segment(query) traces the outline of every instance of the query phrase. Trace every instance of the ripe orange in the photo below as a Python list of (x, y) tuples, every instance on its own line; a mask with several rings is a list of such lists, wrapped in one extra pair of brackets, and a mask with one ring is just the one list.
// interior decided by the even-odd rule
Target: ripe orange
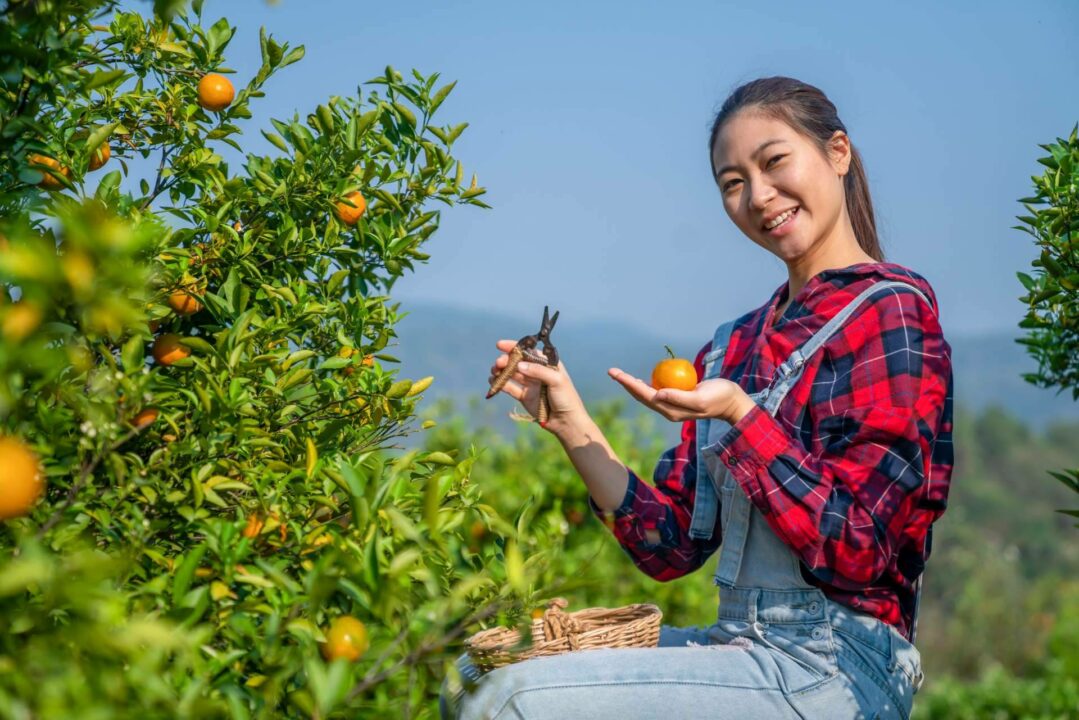
[(242, 536), (246, 538), (255, 538), (260, 534), (265, 522), (256, 514), (253, 513), (248, 516), (247, 523), (242, 532)]
[[(70, 179), (71, 175), (70, 168), (61, 165), (59, 161), (54, 158), (36, 153), (28, 153), (27, 159), (31, 166), (36, 165), (45, 166), (53, 169)], [(59, 190), (65, 187), (63, 183), (52, 174), (41, 168), (33, 168), (42, 173), (42, 180), (38, 182), (38, 185), (48, 190)]]
[(0, 436), (0, 521), (6, 520), (26, 515), (44, 491), (44, 478), (37, 455), (19, 438)]
[(166, 366), (170, 365), (179, 360), (189, 357), (191, 353), (191, 349), (180, 342), (181, 338), (177, 335), (172, 333), (166, 333), (159, 336), (154, 342), (152, 348), (152, 355), (157, 363)]
[(88, 171), (94, 171), (102, 167), (111, 157), (111, 151), (110, 146), (106, 143), (101, 144), (90, 157), (88, 164)]
[(327, 640), (322, 646), (322, 653), (327, 661), (332, 661), (338, 658), (344, 658), (351, 662), (358, 660), (367, 650), (369, 646), (369, 641), (365, 625), (355, 617), (349, 616), (341, 616), (332, 621), (329, 628), (325, 633)]
[(42, 318), (42, 311), (37, 305), (27, 300), (21, 300), (8, 307), (0, 325), (0, 329), (4, 338), (13, 342), (17, 342), (28, 336), (40, 325)]
[(697, 374), (692, 362), (683, 358), (676, 358), (670, 347), (665, 345), (670, 357), (659, 362), (652, 371), (651, 386), (656, 389), (670, 388), (688, 391), (692, 390), (698, 385)]
[(339, 201), (335, 204), (334, 213), (337, 218), (343, 223), (350, 226), (355, 225), (360, 218), (365, 212), (367, 204), (365, 199), (359, 191), (353, 191), (346, 194), (345, 197), (354, 207), (344, 202)]
[[(247, 523), (242, 532), (243, 537), (251, 539), (258, 537), (263, 531), (265, 524), (265, 516), (253, 512), (248, 516)], [(276, 512), (270, 512), (269, 517), (275, 521), (279, 522), (278, 530), (281, 541), (284, 542), (287, 537), (287, 525), (284, 523), (280, 523), (280, 515)]]
[(151, 407), (143, 410), (136, 415), (133, 420), (132, 423), (135, 427), (141, 429), (153, 423), (159, 415), (159, 411), (155, 408)]
[(172, 310), (179, 315), (186, 316), (197, 312), (202, 309), (202, 304), (198, 301), (194, 295), (182, 289), (177, 289), (172, 292), (168, 298), (167, 303)]
[(215, 73), (209, 73), (201, 78), (198, 84), (198, 101), (201, 107), (211, 111), (218, 112), (229, 106), (235, 97), (235, 91), (231, 81), (222, 75)]

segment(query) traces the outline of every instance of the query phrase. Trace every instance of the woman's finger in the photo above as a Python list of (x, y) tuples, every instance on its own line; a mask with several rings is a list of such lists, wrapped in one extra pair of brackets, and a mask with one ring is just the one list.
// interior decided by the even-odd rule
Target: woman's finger
[(673, 388), (665, 388), (656, 392), (653, 400), (656, 402), (662, 402), (674, 407), (697, 412), (704, 411), (699, 395), (694, 392), (681, 390)]

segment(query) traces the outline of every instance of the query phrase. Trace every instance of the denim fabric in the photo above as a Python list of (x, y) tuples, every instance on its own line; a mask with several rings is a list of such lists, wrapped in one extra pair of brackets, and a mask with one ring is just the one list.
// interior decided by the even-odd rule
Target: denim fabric
[[(465, 682), (464, 688), (447, 678), (441, 690), (440, 711), (443, 718), (625, 720), (680, 717), (797, 719), (894, 718), (909, 720), (914, 695), (923, 680), (919, 651), (891, 625), (831, 600), (802, 578), (799, 558), (779, 539), (718, 458), (717, 447), (730, 425), (714, 418), (698, 426), (699, 467), (706, 468), (707, 478), (699, 478), (698, 489), (718, 490), (701, 510), (695, 507), (695, 526), (712, 528), (716, 510), (722, 512), (722, 543), (713, 581), (719, 590), (717, 621), (708, 627), (662, 626), (658, 648), (592, 649), (527, 660), (481, 675), (463, 653), (455, 666)], [(772, 415), (800, 376), (805, 359), (813, 354), (869, 294), (867, 290), (781, 365), (773, 382), (752, 398)], [(730, 328), (720, 325), (706, 374), (716, 377)], [(869, 290), (905, 282), (883, 281)]]

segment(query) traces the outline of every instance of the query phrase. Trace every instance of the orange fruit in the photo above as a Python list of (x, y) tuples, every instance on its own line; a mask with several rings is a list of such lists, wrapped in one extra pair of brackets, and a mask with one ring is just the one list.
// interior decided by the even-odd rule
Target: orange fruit
[[(254, 539), (261, 534), (265, 525), (265, 516), (255, 513), (248, 515), (247, 523), (242, 532), (243, 537)], [(287, 537), (287, 527), (284, 523), (280, 523), (280, 515), (276, 512), (271, 512), (268, 516), (279, 523), (278, 529), (280, 538), (283, 543)]]
[(670, 357), (662, 360), (653, 369), (651, 381), (652, 387), (656, 389), (670, 388), (688, 391), (694, 390), (698, 383), (697, 374), (692, 362), (683, 358), (677, 358), (669, 346), (665, 346)]
[(487, 532), (487, 528), (482, 520), (476, 519), (470, 527), (470, 535), (474, 541), (481, 541)]
[(36, 454), (19, 438), (0, 436), (0, 521), (6, 520), (26, 515), (44, 491), (44, 480), (42, 470)]
[(531, 617), (537, 620), (543, 618), (544, 614), (544, 609), (540, 608), (536, 608), (531, 611)]
[(340, 658), (344, 658), (351, 662), (358, 660), (367, 650), (369, 646), (369, 640), (365, 625), (355, 617), (349, 616), (341, 616), (332, 621), (329, 628), (325, 633), (327, 640), (322, 646), (322, 654), (328, 662)]
[(0, 325), (0, 329), (4, 338), (10, 341), (17, 342), (28, 336), (40, 325), (42, 318), (42, 311), (37, 305), (27, 300), (21, 300), (8, 307)]
[[(27, 159), (31, 166), (37, 165), (41, 166), (45, 166), (54, 170), (68, 178), (72, 176), (69, 168), (62, 166), (59, 161), (54, 158), (36, 153), (28, 153)], [(38, 182), (39, 186), (49, 190), (59, 190), (65, 187), (63, 183), (52, 174), (41, 168), (34, 167), (34, 169), (42, 173), (42, 180)]]
[(154, 342), (152, 348), (152, 355), (157, 363), (166, 366), (170, 365), (179, 360), (189, 357), (192, 350), (180, 342), (181, 338), (177, 335), (172, 333), (166, 333), (159, 336)]
[(151, 407), (143, 410), (136, 415), (131, 423), (137, 428), (143, 428), (153, 423), (159, 415), (159, 411), (155, 408)]
[(198, 104), (205, 109), (216, 112), (223, 110), (230, 105), (236, 95), (232, 82), (222, 75), (215, 73), (209, 73), (202, 77), (198, 84)]
[(365, 212), (367, 204), (365, 199), (359, 191), (353, 191), (346, 194), (345, 197), (354, 207), (344, 202), (339, 201), (335, 204), (334, 213), (337, 218), (343, 223), (350, 226), (355, 225), (360, 218)]
[(106, 143), (104, 143), (91, 154), (88, 164), (88, 171), (94, 171), (102, 167), (111, 157), (111, 151), (110, 146)]
[(202, 309), (202, 305), (193, 294), (181, 289), (177, 289), (172, 292), (168, 298), (167, 303), (172, 310), (179, 315), (186, 316), (197, 312)]
[(242, 532), (243, 537), (248, 538), (253, 538), (259, 535), (264, 525), (264, 521), (256, 514), (253, 513), (248, 516), (247, 523)]

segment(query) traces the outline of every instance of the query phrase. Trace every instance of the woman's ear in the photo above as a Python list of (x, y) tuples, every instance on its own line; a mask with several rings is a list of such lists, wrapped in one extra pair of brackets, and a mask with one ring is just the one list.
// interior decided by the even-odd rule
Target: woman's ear
[(829, 158), (836, 172), (840, 176), (845, 176), (849, 170), (850, 163), (852, 158), (851, 147), (849, 137), (842, 130), (837, 130), (828, 142), (828, 152)]

